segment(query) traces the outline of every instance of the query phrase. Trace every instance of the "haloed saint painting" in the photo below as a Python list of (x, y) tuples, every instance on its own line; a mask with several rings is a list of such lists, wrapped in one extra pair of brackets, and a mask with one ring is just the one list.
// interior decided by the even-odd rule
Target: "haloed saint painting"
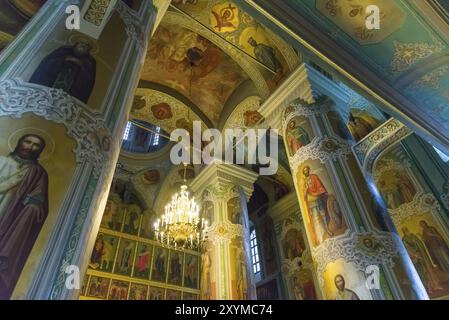
[[(32, 266), (26, 266), (28, 261), (36, 262), (37, 257), (41, 255), (50, 235), (58, 212), (69, 184), (75, 165), (74, 156), (70, 156), (76, 144), (66, 135), (64, 125), (59, 125), (31, 115), (26, 115), (21, 119), (13, 122), (5, 117), (0, 117), (0, 125), (5, 138), (0, 141), (0, 300), (10, 299), (20, 280), (23, 276), (23, 287), (26, 287), (33, 273)], [(69, 174), (68, 179), (62, 175), (66, 170)]]
[(0, 299), (8, 299), (35, 241), (48, 215), (48, 173), (39, 163), (39, 157), (46, 147), (46, 142), (44, 138), (36, 134), (24, 134), (19, 140), (13, 151), (9, 155), (0, 155)]

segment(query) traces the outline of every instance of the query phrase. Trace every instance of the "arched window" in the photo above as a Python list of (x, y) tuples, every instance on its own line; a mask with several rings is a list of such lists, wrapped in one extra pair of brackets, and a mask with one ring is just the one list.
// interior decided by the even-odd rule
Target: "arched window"
[(131, 122), (128, 122), (124, 133), (123, 140), (129, 141), (128, 140), (130, 136), (130, 131), (132, 124)]
[(155, 125), (148, 123), (144, 121), (137, 120), (133, 120), (127, 123), (123, 138), (122, 149), (128, 152), (139, 153), (148, 153), (157, 151), (163, 148), (169, 140), (169, 134), (164, 131), (159, 127)]
[(250, 237), (251, 255), (253, 271), (255, 275), (256, 279), (256, 281), (261, 279), (261, 267), (259, 253), (258, 247), (258, 243), (255, 229), (253, 228), (250, 233)]

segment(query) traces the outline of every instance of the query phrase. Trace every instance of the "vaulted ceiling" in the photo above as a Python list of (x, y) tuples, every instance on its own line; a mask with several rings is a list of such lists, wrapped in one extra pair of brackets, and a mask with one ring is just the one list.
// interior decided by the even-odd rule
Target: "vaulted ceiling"
[[(437, 2), (416, 0), (407, 1), (393, 0), (323, 0), (277, 1), (259, 0), (249, 1), (237, 0), (236, 2), (275, 30), (297, 48), (335, 73), (343, 75), (342, 79), (355, 86), (364, 89), (368, 97), (375, 99), (384, 110), (402, 121), (410, 127), (419, 131), (447, 150), (449, 150), (449, 25), (443, 16), (437, 13), (431, 5)], [(369, 30), (365, 27), (366, 11), (367, 5), (378, 5), (381, 12), (381, 30)]]
[[(293, 49), (274, 34), (268, 31), (254, 19), (232, 2), (219, 0), (179, 1), (174, 0), (151, 39), (141, 77), (146, 87), (161, 91), (182, 101), (198, 116), (210, 127), (222, 127), (227, 118), (240, 103), (250, 96), (257, 96), (264, 100), (299, 63), (300, 59)], [(256, 53), (250, 39), (254, 39), (257, 43), (265, 46), (274, 52), (276, 61), (271, 61)]]

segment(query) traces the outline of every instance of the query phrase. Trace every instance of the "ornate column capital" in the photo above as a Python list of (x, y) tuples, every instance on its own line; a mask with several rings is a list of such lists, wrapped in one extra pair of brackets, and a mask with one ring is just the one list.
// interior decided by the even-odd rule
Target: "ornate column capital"
[(194, 192), (199, 194), (212, 184), (217, 188), (221, 188), (226, 189), (226, 186), (230, 184), (236, 185), (241, 187), (245, 193), (247, 199), (249, 199), (254, 189), (253, 184), (257, 180), (258, 174), (240, 166), (215, 161), (204, 168), (196, 178), (192, 182), (190, 186)]
[(268, 123), (272, 128), (277, 129), (282, 133), (282, 116), (283, 112), (290, 102), (298, 98), (310, 103), (313, 102), (313, 98), (311, 85), (308, 79), (308, 72), (305, 64), (303, 63), (294, 71), (290, 75), (273, 93), (261, 106), (258, 111), (263, 115)]

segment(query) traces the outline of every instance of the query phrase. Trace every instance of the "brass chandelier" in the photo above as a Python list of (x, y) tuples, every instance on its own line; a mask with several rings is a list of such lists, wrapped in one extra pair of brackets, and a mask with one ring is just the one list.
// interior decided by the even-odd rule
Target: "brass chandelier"
[(197, 249), (205, 239), (205, 235), (208, 227), (208, 221), (205, 221), (204, 218), (200, 218), (200, 209), (193, 195), (190, 199), (190, 194), (187, 187), (185, 178), (186, 166), (184, 172), (184, 183), (181, 187), (179, 192), (174, 194), (170, 202), (165, 207), (165, 213), (154, 223), (155, 239), (165, 247), (177, 249)]

